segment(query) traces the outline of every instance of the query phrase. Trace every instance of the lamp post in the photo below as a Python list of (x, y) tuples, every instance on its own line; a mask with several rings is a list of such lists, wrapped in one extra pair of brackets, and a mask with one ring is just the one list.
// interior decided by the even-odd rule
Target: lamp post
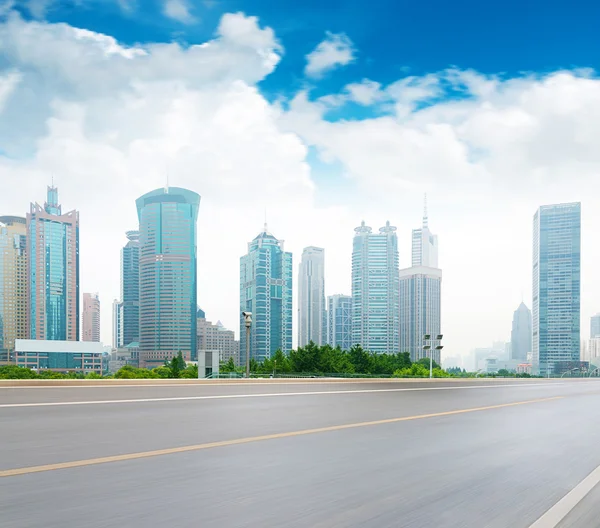
[(252, 322), (252, 312), (242, 312), (245, 321), (246, 333), (246, 378), (250, 378), (250, 333)]
[(434, 348), (434, 350), (438, 350), (440, 351), (444, 348), (441, 344), (441, 340), (443, 339), (443, 334), (437, 334), (434, 340), (430, 334), (424, 334), (423, 339), (423, 350), (429, 351), (430, 365), (430, 380), (433, 376), (433, 356), (432, 343), (439, 343)]

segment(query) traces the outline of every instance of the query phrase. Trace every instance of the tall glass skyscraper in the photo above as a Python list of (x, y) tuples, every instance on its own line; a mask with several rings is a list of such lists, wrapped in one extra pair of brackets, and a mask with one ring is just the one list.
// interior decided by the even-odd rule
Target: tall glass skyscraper
[(337, 294), (328, 297), (327, 310), (327, 343), (334, 348), (338, 346), (343, 350), (349, 350), (352, 346), (352, 296)]
[(311, 341), (319, 345), (325, 344), (326, 340), (325, 288), (324, 281), (324, 249), (316, 247), (307, 247), (303, 251), (299, 269), (298, 289), (299, 293), (298, 306), (298, 344), (302, 347), (306, 345)]
[(409, 352), (413, 362), (423, 358), (428, 358), (430, 354), (437, 363), (441, 365), (441, 357), (440, 350), (435, 350), (435, 342), (430, 350), (423, 350), (424, 342), (423, 338), (425, 334), (429, 334), (433, 337), (441, 333), (441, 292), (442, 270), (438, 268), (438, 241), (437, 236), (432, 234), (429, 228), (426, 204), (421, 228), (414, 229), (412, 233), (412, 267), (400, 270), (400, 346), (401, 352)]
[(121, 304), (122, 342), (120, 346), (125, 346), (135, 342), (139, 342), (140, 334), (139, 328), (140, 270), (140, 232), (136, 230), (126, 232), (128, 240), (127, 244), (121, 249)]
[(513, 316), (511, 336), (510, 358), (514, 360), (525, 361), (532, 348), (532, 318), (531, 311), (522, 301)]
[(7, 362), (12, 358), (15, 346), (15, 339), (27, 339), (27, 269), (26, 246), (26, 218), (14, 216), (0, 216), (0, 364)]
[(361, 345), (364, 349), (376, 353), (399, 353), (399, 260), (396, 227), (391, 226), (389, 222), (376, 233), (362, 221), (362, 225), (356, 228), (353, 243), (352, 266), (352, 343)]
[(141, 367), (154, 367), (175, 356), (181, 351), (185, 360), (194, 360), (196, 356), (197, 262), (197, 225), (200, 197), (197, 193), (182, 188), (168, 187), (152, 191), (135, 200), (140, 224), (139, 289), (140, 336), (139, 345), (139, 359)]
[(240, 362), (244, 366), (246, 359), (246, 332), (242, 311), (249, 311), (253, 313), (250, 343), (250, 357), (260, 361), (272, 355), (280, 348), (285, 354), (291, 351), (292, 344), (292, 253), (284, 251), (284, 241), (276, 239), (268, 230), (265, 223), (263, 231), (248, 244), (248, 253), (240, 258)]
[(79, 213), (75, 210), (63, 214), (58, 201), (58, 189), (52, 186), (47, 188), (47, 200), (42, 208), (38, 203), (32, 203), (27, 218), (28, 299), (28, 326), (30, 339), (78, 341), (80, 332), (79, 281)]
[(534, 216), (533, 228), (533, 332), (532, 337), (533, 371), (542, 375), (559, 374), (580, 360), (580, 261), (581, 239), (581, 203), (567, 203), (540, 207)]

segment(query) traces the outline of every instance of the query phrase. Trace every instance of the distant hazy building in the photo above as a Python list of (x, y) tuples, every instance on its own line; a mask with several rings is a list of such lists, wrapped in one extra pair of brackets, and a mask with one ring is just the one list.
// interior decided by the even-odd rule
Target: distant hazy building
[(268, 230), (265, 223), (264, 229), (248, 245), (248, 253), (240, 258), (240, 362), (245, 365), (246, 357), (246, 331), (242, 311), (251, 311), (253, 320), (250, 343), (250, 357), (260, 361), (270, 356), (280, 349), (285, 353), (290, 352), (292, 344), (292, 253), (284, 251), (284, 241), (276, 239)]
[(542, 375), (561, 373), (566, 366), (580, 360), (580, 256), (581, 234), (581, 203), (541, 206), (534, 216), (533, 249), (533, 300), (532, 343), (533, 371)]
[(352, 346), (352, 296), (337, 294), (328, 297), (327, 302), (327, 344), (335, 348), (339, 346), (343, 350), (349, 350)]
[(364, 349), (376, 353), (397, 353), (399, 349), (399, 260), (396, 227), (391, 226), (389, 222), (376, 233), (362, 221), (362, 225), (356, 228), (353, 242), (352, 265), (352, 344), (360, 344)]
[(322, 346), (326, 341), (325, 295), (324, 278), (324, 249), (316, 247), (307, 247), (303, 251), (299, 267), (298, 288), (299, 295), (298, 302), (298, 344), (302, 347), (311, 342)]
[(228, 362), (231, 357), (235, 364), (239, 366), (239, 341), (235, 340), (234, 332), (225, 328), (220, 321), (214, 324), (206, 320), (205, 314), (202, 310), (198, 310), (197, 315), (197, 345), (198, 351), (212, 351), (217, 350), (221, 361)]
[(590, 337), (591, 339), (595, 338), (600, 337), (600, 314), (595, 314), (597, 315), (592, 316), (590, 322)]
[(0, 216), (0, 364), (10, 361), (14, 353), (15, 340), (27, 338), (27, 269), (26, 246), (26, 218), (14, 216)]
[(139, 341), (140, 337), (140, 263), (140, 232), (136, 230), (126, 231), (128, 241), (121, 251), (121, 298), (122, 342), (120, 346), (128, 345), (130, 343)]
[(527, 360), (528, 355), (531, 351), (532, 339), (532, 321), (531, 312), (527, 306), (522, 302), (514, 313), (512, 324), (510, 354), (510, 359), (523, 361)]
[(100, 301), (97, 293), (83, 293), (82, 324), (82, 341), (95, 342), (100, 342)]
[(140, 229), (139, 285), (140, 337), (139, 345), (140, 367), (155, 367), (181, 352), (185, 360), (194, 360), (196, 356), (197, 260), (197, 225), (200, 197), (197, 193), (182, 188), (169, 187), (151, 191), (136, 200)]
[(122, 329), (123, 325), (122, 316), (122, 303), (115, 299), (112, 305), (112, 348), (116, 349), (124, 346), (123, 339)]
[(47, 188), (47, 200), (43, 207), (36, 203), (32, 203), (27, 218), (28, 300), (28, 316), (29, 338), (41, 340), (79, 341), (79, 317), (79, 213), (74, 210), (64, 214), (58, 202), (58, 189), (52, 186)]
[(409, 352), (413, 362), (428, 357), (432, 354), (434, 361), (441, 365), (441, 357), (440, 350), (435, 350), (436, 342), (427, 344), (433, 347), (429, 350), (424, 350), (424, 335), (428, 334), (434, 337), (441, 333), (441, 292), (442, 270), (438, 268), (438, 243), (437, 236), (433, 235), (429, 229), (427, 211), (426, 206), (421, 228), (413, 230), (412, 267), (400, 270), (400, 352)]
[(600, 337), (587, 340), (582, 340), (581, 349), (581, 361), (593, 362), (599, 358), (600, 358)]

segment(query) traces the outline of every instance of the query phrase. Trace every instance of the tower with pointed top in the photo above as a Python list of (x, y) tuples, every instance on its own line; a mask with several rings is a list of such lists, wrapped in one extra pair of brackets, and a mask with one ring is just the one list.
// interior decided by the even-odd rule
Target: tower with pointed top
[(245, 311), (252, 312), (253, 319), (250, 342), (250, 357), (259, 361), (272, 356), (279, 348), (286, 354), (292, 349), (292, 253), (284, 251), (284, 241), (276, 238), (269, 232), (266, 222), (263, 229), (248, 245), (248, 252), (240, 258), (240, 364), (246, 364), (246, 336), (244, 320), (241, 313)]
[[(427, 206), (427, 201), (425, 196), (424, 214), (421, 227), (412, 231), (412, 267), (400, 270), (400, 348), (402, 352), (409, 352), (413, 362), (428, 356), (428, 351), (423, 350), (423, 336), (427, 334), (436, 335), (441, 333), (441, 289), (442, 271), (438, 267), (438, 241), (437, 236), (432, 234), (429, 228)], [(441, 365), (441, 355), (439, 350), (432, 350), (434, 361)]]
[(376, 233), (363, 221), (359, 227), (355, 228), (355, 235), (353, 241), (352, 266), (352, 344), (359, 344), (366, 350), (376, 353), (397, 353), (399, 349), (399, 259), (396, 227), (390, 225), (389, 221)]

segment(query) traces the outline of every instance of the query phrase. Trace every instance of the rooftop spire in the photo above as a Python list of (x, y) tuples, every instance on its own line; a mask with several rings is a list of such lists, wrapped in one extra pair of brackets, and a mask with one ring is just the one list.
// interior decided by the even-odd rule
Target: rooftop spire
[(424, 208), (423, 221), (423, 225), (422, 223), (423, 228), (428, 228), (428, 218), (427, 199), (427, 195), (425, 192), (424, 197)]

